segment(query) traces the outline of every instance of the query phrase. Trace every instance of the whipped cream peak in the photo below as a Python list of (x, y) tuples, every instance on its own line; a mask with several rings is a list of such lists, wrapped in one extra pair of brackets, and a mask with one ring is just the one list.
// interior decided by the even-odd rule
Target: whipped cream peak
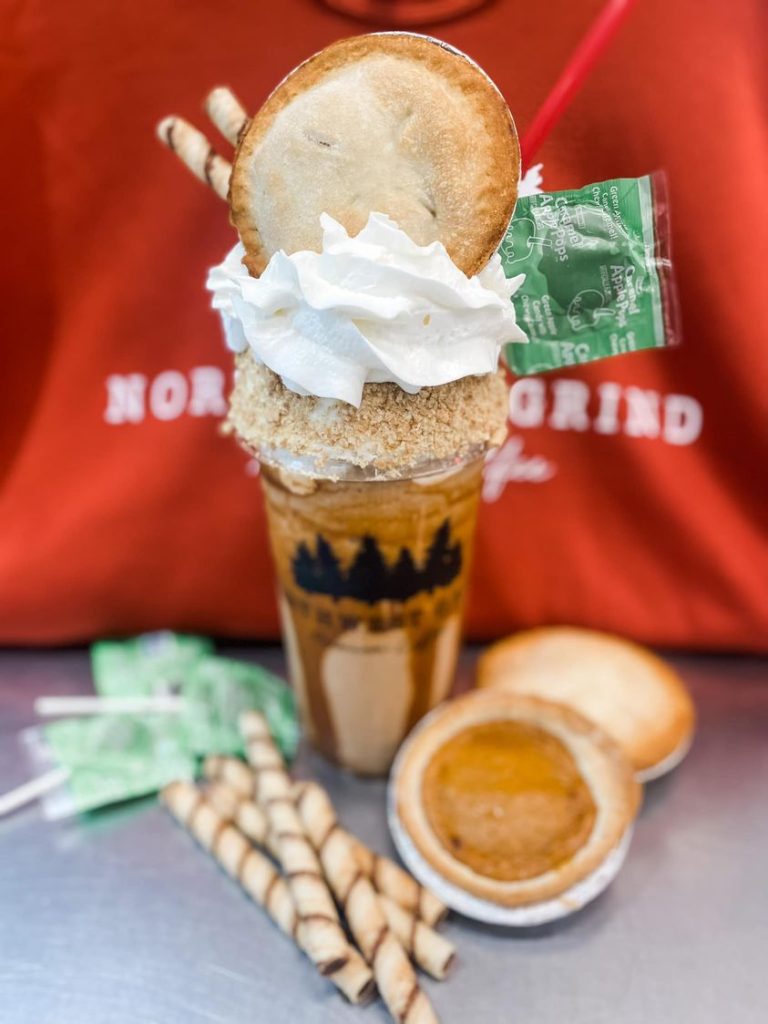
[(512, 297), (525, 277), (506, 278), (497, 254), (479, 274), (469, 278), (454, 264), (440, 241), (420, 247), (386, 215), (373, 212), (361, 232), (353, 237), (328, 214), (321, 215), (322, 252), (275, 253), (260, 278), (251, 277), (242, 262), (244, 248), (238, 243), (220, 265), (210, 270), (206, 287), (213, 293), (212, 306), (221, 312), (227, 343), (237, 353), (250, 347), (257, 359), (279, 375), (286, 386), (296, 393), (343, 401), (359, 407), (365, 383), (392, 382), (411, 393), (468, 376), (495, 372), (503, 343), (528, 340), (516, 322)]

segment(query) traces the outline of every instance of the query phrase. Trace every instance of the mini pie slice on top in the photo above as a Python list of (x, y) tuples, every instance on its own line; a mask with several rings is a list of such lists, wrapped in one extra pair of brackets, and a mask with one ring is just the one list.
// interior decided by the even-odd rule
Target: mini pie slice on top
[(461, 52), (428, 37), (403, 33), (382, 33), (342, 39), (305, 61), (283, 80), (243, 132), (236, 154), (230, 185), (230, 215), (246, 250), (245, 265), (257, 277), (276, 251), (321, 250), (320, 214), (328, 213), (354, 235), (360, 231), (373, 211), (387, 214), (420, 246), (440, 240), (455, 263), (470, 277), (483, 268), (502, 240), (514, 210), (520, 171), (520, 152), (514, 122), (502, 96), (484, 72)]

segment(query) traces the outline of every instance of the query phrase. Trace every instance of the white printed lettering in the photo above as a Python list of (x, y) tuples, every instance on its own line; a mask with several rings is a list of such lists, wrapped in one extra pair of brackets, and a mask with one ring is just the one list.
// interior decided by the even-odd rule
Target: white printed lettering
[(556, 472), (556, 466), (543, 456), (526, 456), (523, 451), (524, 444), (521, 437), (511, 436), (498, 452), (485, 463), (484, 471), (482, 497), (484, 501), (489, 503), (497, 501), (501, 496), (508, 482), (542, 483), (552, 478)]
[(186, 378), (181, 372), (174, 370), (167, 370), (159, 374), (152, 383), (149, 396), (149, 403), (150, 409), (155, 418), (164, 421), (176, 419), (183, 413), (187, 405), (189, 387)]
[(652, 390), (645, 390), (632, 386), (628, 386), (625, 391), (625, 397), (627, 404), (627, 417), (624, 429), (625, 434), (632, 437), (640, 437), (655, 438), (659, 436), (660, 430), (659, 399), (658, 393)]
[(226, 413), (227, 407), (224, 394), (225, 374), (219, 367), (211, 366), (194, 367), (190, 372), (191, 388), (191, 397), (186, 411), (193, 416), (202, 416), (209, 415), (220, 416)]
[(554, 402), (552, 412), (548, 421), (551, 428), (558, 430), (568, 430), (585, 431), (589, 428), (590, 422), (587, 411), (590, 395), (589, 387), (586, 383), (578, 380), (560, 379), (553, 382)]
[(604, 382), (598, 386), (599, 405), (598, 414), (594, 421), (593, 426), (595, 431), (602, 434), (616, 434), (619, 429), (618, 411), (622, 390), (620, 385), (612, 382)]
[(689, 445), (696, 441), (700, 435), (703, 423), (703, 411), (699, 402), (691, 396), (671, 394), (664, 397), (664, 413), (663, 438), (667, 443), (675, 445)]
[(106, 381), (107, 393), (107, 406), (104, 413), (104, 419), (107, 423), (115, 425), (127, 423), (137, 423), (143, 421), (145, 414), (145, 397), (147, 382), (146, 376), (138, 373), (130, 374), (114, 374), (109, 376)]
[(541, 426), (544, 418), (546, 389), (544, 381), (534, 378), (522, 378), (513, 384), (509, 392), (509, 419), (515, 426), (527, 428)]

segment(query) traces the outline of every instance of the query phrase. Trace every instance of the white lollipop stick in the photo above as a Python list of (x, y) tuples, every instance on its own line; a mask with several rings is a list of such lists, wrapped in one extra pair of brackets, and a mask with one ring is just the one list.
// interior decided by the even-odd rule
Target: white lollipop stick
[(184, 709), (184, 700), (181, 696), (164, 695), (145, 697), (106, 697), (86, 695), (82, 696), (45, 696), (37, 698), (34, 705), (35, 713), (42, 717), (61, 716), (82, 716), (106, 713), (116, 714), (125, 713), (143, 713), (147, 712), (178, 713)]
[(27, 804), (33, 802), (49, 792), (63, 785), (69, 777), (69, 772), (63, 768), (56, 768), (0, 796), (0, 817), (7, 815)]

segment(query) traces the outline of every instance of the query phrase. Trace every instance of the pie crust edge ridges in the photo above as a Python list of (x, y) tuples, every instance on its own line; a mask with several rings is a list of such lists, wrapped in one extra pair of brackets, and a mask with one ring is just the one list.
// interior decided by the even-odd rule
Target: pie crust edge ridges
[[(584, 878), (600, 865), (619, 842), (638, 811), (642, 791), (635, 779), (632, 766), (620, 748), (603, 731), (572, 709), (548, 701), (487, 690), (474, 691), (438, 708), (411, 734), (399, 756), (395, 781), (394, 803), (400, 822), (419, 853), (442, 877), (473, 895), (507, 907), (523, 906), (556, 897)], [(589, 788), (597, 810), (595, 824), (588, 840), (572, 858), (559, 867), (531, 879), (506, 882), (480, 875), (457, 859), (439, 842), (428, 821), (421, 796), (424, 773), (434, 754), (449, 739), (473, 725), (510, 718), (525, 721), (549, 731), (565, 744)]]

